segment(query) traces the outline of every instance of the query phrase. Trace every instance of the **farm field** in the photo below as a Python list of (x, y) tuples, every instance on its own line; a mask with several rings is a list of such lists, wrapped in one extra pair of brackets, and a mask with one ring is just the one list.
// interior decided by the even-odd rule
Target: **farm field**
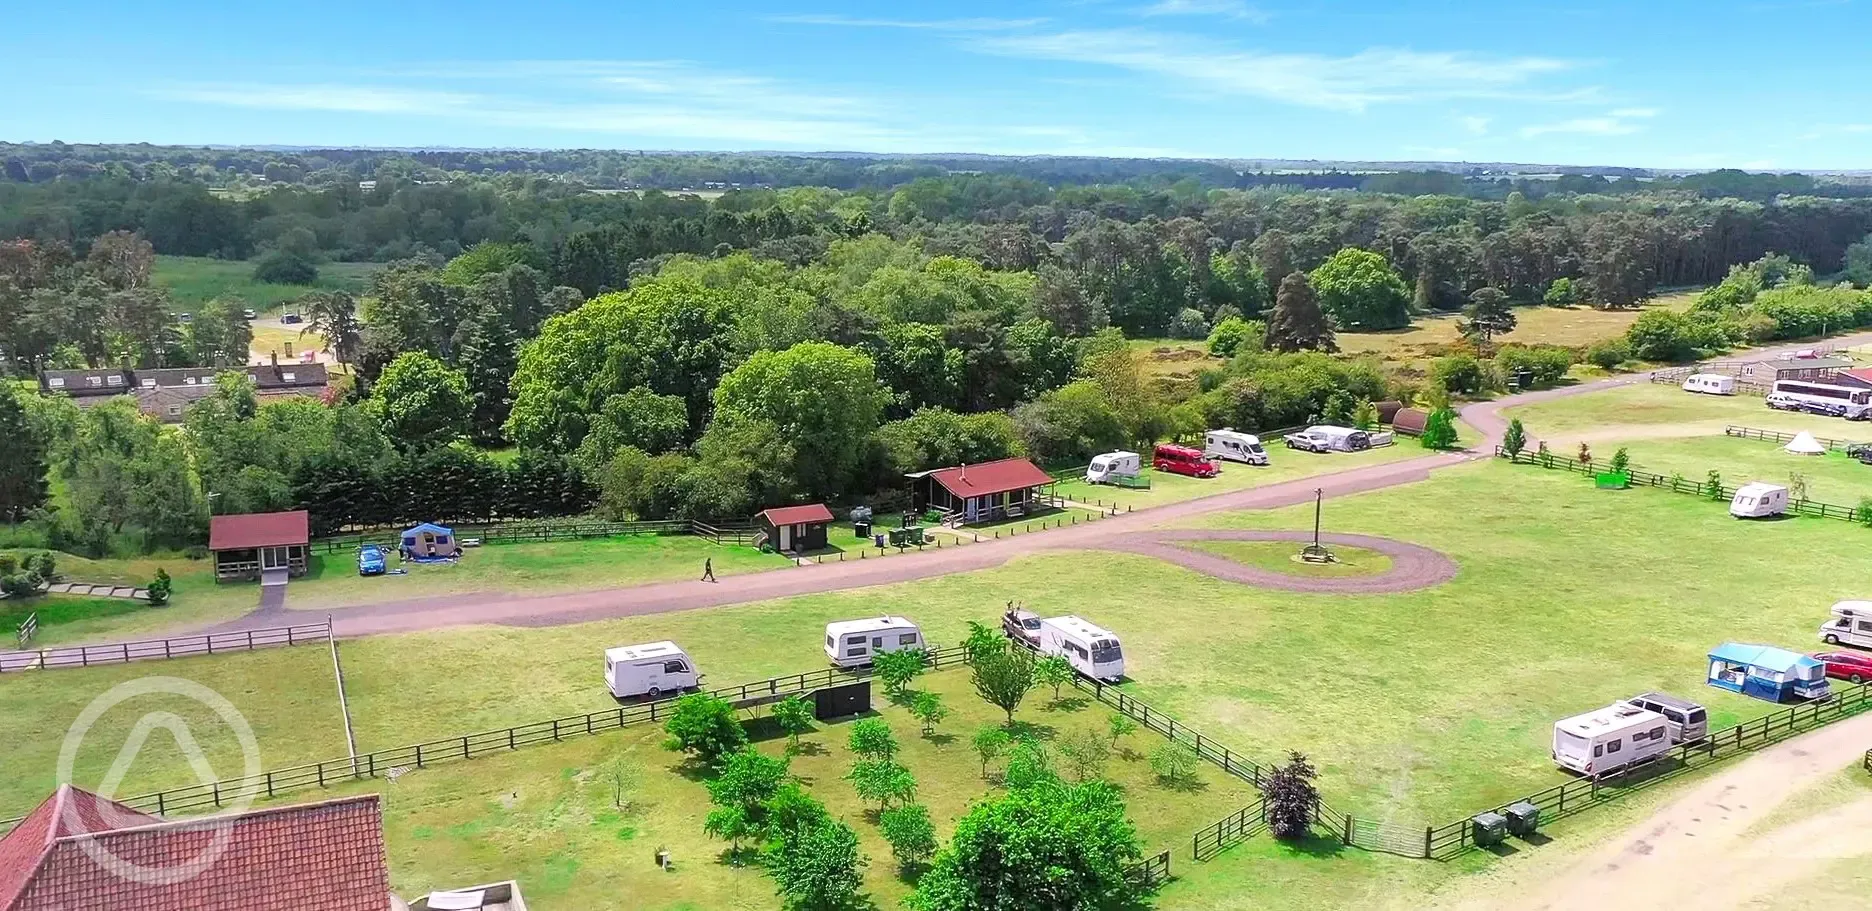
[[(342, 656), (361, 750), (608, 707), (597, 656), (605, 646), (673, 637), (692, 653), (713, 686), (823, 666), (819, 634), (825, 621), (888, 611), (917, 618), (934, 644), (959, 642), (968, 620), (991, 620), (1007, 600), (1018, 600), (1044, 615), (1077, 612), (1123, 635), (1132, 694), (1263, 762), (1298, 748), (1319, 765), (1323, 793), (1335, 808), (1408, 827), (1448, 821), (1563, 780), (1547, 758), (1551, 721), (1649, 688), (1704, 701), (1718, 726), (1771, 712), (1771, 706), (1703, 686), (1704, 653), (1726, 638), (1808, 649), (1829, 603), (1865, 593), (1811, 568), (1854, 561), (1865, 548), (1858, 528), (1820, 519), (1736, 524), (1719, 504), (1657, 491), (1600, 492), (1562, 473), (1492, 461), (1441, 470), (1425, 482), (1327, 502), (1326, 530), (1386, 535), (1442, 550), (1462, 567), (1456, 579), (1432, 591), (1398, 595), (1308, 595), (1235, 586), (1145, 557), (1087, 552), (1026, 557), (996, 569), (886, 587), (556, 628), (471, 628), (347, 641)], [(1290, 908), (1374, 904), (1449, 888), (1462, 872), (1498, 862), (1481, 854), (1437, 865), (1349, 851), (1295, 848), (1257, 839), (1204, 866), (1177, 857), (1179, 876), (1159, 904), (1165, 908)], [(509, 775), (492, 758), (426, 772), (380, 789), (449, 817), (462, 837), (499, 830), (550, 845), (598, 844), (634, 821), (599, 817), (606, 792), (572, 787), (635, 734), (618, 733), (555, 749), (592, 751), (541, 763), (551, 774), (526, 773), (538, 752), (517, 752)], [(326, 669), (279, 667), (273, 686), (298, 694), (268, 706), (280, 730), (329, 728)], [(1236, 528), (1311, 528), (1311, 508), (1206, 516), (1199, 525)], [(611, 851), (541, 848), (542, 880), (610, 865)], [(393, 808), (391, 859), (399, 878), (429, 862), (415, 842), (417, 821)], [(242, 675), (219, 659), (189, 659), (162, 668), (216, 686)], [(1564, 822), (1558, 833), (1603, 831), (1667, 787), (1613, 809)], [(87, 678), (61, 676), (73, 704), (102, 688)], [(512, 793), (533, 819), (568, 827), (545, 834), (502, 802)], [(768, 907), (767, 883), (750, 881), (732, 894)], [(478, 869), (464, 852), (436, 869)], [(642, 770), (645, 783), (669, 760), (660, 752)], [(652, 847), (633, 838), (621, 856), (647, 855)], [(12, 700), (15, 680), (0, 677), (0, 699)], [(1204, 811), (1217, 819), (1233, 809), (1223, 801)], [(691, 844), (699, 844), (700, 816), (689, 819)], [(491, 864), (522, 848), (485, 853)], [(965, 682), (950, 706), (971, 701)]]
[[(679, 756), (662, 748), (662, 732), (644, 727), (414, 772), (389, 787), (373, 781), (332, 789), (337, 793), (382, 790), (394, 886), (405, 896), (432, 888), (518, 877), (532, 906), (547, 908), (598, 908), (617, 895), (639, 896), (633, 908), (767, 909), (776, 904), (771, 881), (755, 866), (734, 867), (725, 862), (727, 844), (704, 835), (701, 824), (709, 809), (707, 793)], [(912, 771), (938, 831), (948, 833), (973, 800), (997, 790), (992, 780), (1005, 762), (991, 761), (987, 780), (969, 742), (975, 730), (1004, 723), (1003, 714), (976, 697), (964, 670), (944, 670), (918, 677), (911, 689), (938, 692), (953, 713), (927, 738), (907, 711), (874, 689), (874, 709), (892, 727), (902, 748), (897, 759)], [(1183, 845), (1193, 830), (1253, 799), (1246, 785), (1205, 764), (1191, 787), (1160, 784), (1149, 768), (1148, 753), (1164, 740), (1152, 731), (1128, 734), (1103, 768), (1122, 791), (1147, 853)], [(888, 848), (845, 776), (854, 759), (846, 744), (849, 722), (820, 723), (802, 739), (803, 752), (791, 759), (791, 770), (830, 811), (856, 829), (870, 862), (866, 885), (878, 908), (894, 907), (910, 886), (899, 878)], [(1016, 714), (1016, 723), (1046, 743), (1080, 730), (1105, 731), (1108, 708), (1067, 691), (1060, 702), (1045, 689), (1034, 691)], [(615, 801), (613, 770), (622, 761), (629, 769), (623, 807)], [(670, 849), (675, 871), (665, 875), (650, 862), (657, 847)], [(783, 755), (785, 740), (774, 736), (757, 744), (769, 755)]]
[(197, 257), (158, 255), (152, 271), (152, 283), (169, 291), (178, 311), (192, 313), (207, 301), (224, 294), (241, 298), (256, 312), (266, 313), (278, 310), (284, 303), (316, 290), (341, 290), (360, 291), (368, 284), (370, 277), (382, 268), (382, 264), (328, 262), (319, 264), (319, 280), (313, 285), (275, 285), (253, 280), (254, 262)]
[(1222, 471), (1216, 478), (1202, 479), (1156, 471), (1146, 467), (1140, 476), (1150, 479), (1150, 489), (1132, 489), (1100, 484), (1087, 484), (1081, 476), (1062, 480), (1055, 488), (1057, 493), (1074, 501), (1094, 506), (1118, 505), (1119, 509), (1140, 509), (1369, 465), (1405, 460), (1430, 454), (1415, 439), (1405, 439), (1396, 444), (1354, 453), (1310, 453), (1287, 449), (1278, 439), (1262, 440), (1270, 455), (1270, 465), (1252, 466), (1231, 462), (1219, 462)]
[[(1500, 339), (1504, 342), (1582, 347), (1619, 336), (1647, 309), (1685, 310), (1694, 300), (1696, 291), (1661, 294), (1638, 309), (1602, 310), (1582, 305), (1570, 307), (1524, 306), (1514, 308), (1517, 324), (1514, 331)], [(1378, 332), (1336, 334), (1336, 339), (1343, 353), (1372, 355), (1392, 363), (1423, 362), (1440, 355), (1443, 348), (1459, 341), (1458, 314), (1419, 315), (1410, 328)]]

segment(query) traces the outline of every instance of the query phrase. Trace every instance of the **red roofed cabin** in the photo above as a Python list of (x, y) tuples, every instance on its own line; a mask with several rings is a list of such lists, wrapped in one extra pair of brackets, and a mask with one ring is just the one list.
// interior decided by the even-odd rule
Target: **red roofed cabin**
[(930, 509), (945, 512), (945, 524), (968, 524), (993, 521), (1030, 514), (1038, 509), (1052, 505), (1047, 490), (1056, 481), (1026, 458), (1011, 458), (911, 474), (913, 512), (920, 514)]
[(75, 909), (134, 909), (138, 911), (382, 911), (393, 906), (377, 795), (368, 795), (200, 818), (166, 821), (65, 784), (0, 840), (0, 911), (71, 911)]
[(309, 516), (305, 510), (284, 512), (215, 516), (211, 518), (209, 548), (214, 555), (217, 580), (262, 578), (267, 584), (283, 583), (287, 576), (298, 576), (306, 573), (309, 538)]
[(755, 521), (760, 533), (776, 552), (785, 553), (818, 550), (828, 546), (828, 525), (835, 519), (830, 510), (823, 504), (804, 505), (772, 508), (757, 514)]

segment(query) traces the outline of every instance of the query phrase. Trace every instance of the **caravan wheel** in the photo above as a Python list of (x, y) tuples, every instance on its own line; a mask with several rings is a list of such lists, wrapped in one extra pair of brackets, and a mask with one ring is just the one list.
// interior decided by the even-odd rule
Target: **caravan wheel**
[(660, 687), (652, 686), (646, 692), (647, 697), (653, 700), (659, 698), (661, 694), (661, 690)]
[(1839, 640), (1837, 636), (1832, 634), (1823, 635), (1823, 643), (1830, 645), (1839, 645)]

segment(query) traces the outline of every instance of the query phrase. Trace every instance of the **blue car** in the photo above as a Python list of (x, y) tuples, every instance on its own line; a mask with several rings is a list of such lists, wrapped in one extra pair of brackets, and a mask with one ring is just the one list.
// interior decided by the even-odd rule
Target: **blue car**
[(381, 548), (373, 545), (367, 545), (360, 549), (358, 557), (358, 571), (361, 576), (383, 575), (387, 570), (385, 557)]

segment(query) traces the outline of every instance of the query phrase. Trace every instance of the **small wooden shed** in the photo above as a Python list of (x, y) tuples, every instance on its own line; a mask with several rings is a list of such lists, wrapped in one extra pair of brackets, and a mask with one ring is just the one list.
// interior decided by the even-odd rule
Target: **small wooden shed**
[(763, 511), (754, 518), (758, 531), (779, 553), (809, 551), (825, 548), (828, 543), (828, 526), (834, 519), (833, 514), (823, 503), (771, 508)]

